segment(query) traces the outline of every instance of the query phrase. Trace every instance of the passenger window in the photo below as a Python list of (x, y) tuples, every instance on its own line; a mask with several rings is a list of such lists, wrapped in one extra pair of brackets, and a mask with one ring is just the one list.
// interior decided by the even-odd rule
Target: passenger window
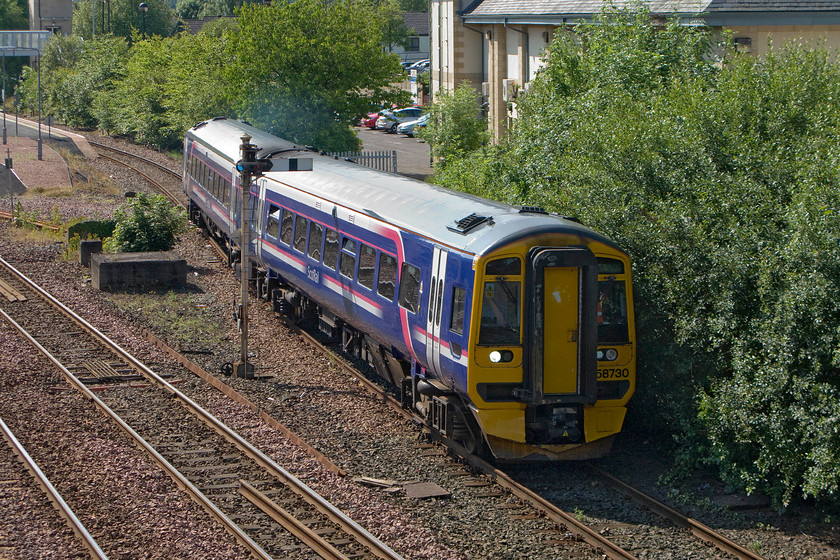
[(355, 271), (356, 253), (357, 245), (356, 241), (348, 238), (344, 238), (342, 248), (340, 266), (340, 273), (347, 278), (352, 279)]
[(450, 331), (459, 335), (463, 335), (466, 300), (466, 289), (456, 286), (453, 289), (453, 297), (452, 310), (450, 322)]
[(399, 299), (398, 303), (402, 307), (413, 313), (417, 313), (419, 307), (420, 285), (420, 269), (407, 263), (403, 263), (400, 276)]
[(295, 222), (295, 234), (294, 249), (302, 253), (305, 251), (306, 246), (307, 224), (308, 220), (304, 217), (298, 215)]
[(226, 180), (224, 181), (223, 196), (223, 201), (226, 207), (229, 204), (230, 200), (230, 182)]
[(272, 204), (269, 208), (269, 212), (267, 220), (266, 229), (266, 234), (273, 238), (277, 240), (279, 231), (280, 210), (277, 206)]
[(281, 234), (280, 241), (287, 245), (290, 245), (292, 240), (293, 226), (293, 213), (287, 209), (283, 209), (281, 223)]
[(372, 290), (374, 285), (374, 277), (376, 257), (376, 250), (362, 243), (359, 259), (359, 263), (358, 282), (359, 284)]
[(377, 287), (377, 293), (391, 301), (393, 301), (395, 293), (397, 266), (397, 262), (395, 258), (384, 253), (380, 253), (379, 264), (379, 271)]
[(334, 270), (336, 269), (337, 265), (339, 249), (339, 236), (336, 231), (328, 228), (326, 234), (324, 250), (323, 264), (327, 267)]
[(308, 256), (316, 261), (320, 261), (321, 253), (321, 248), (323, 237), (323, 228), (321, 225), (314, 222), (310, 222), (309, 231), (309, 245)]

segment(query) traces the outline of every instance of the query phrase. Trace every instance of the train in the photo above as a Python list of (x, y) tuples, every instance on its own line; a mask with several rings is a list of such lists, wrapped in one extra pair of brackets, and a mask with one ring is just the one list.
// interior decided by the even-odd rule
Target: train
[[(235, 119), (214, 118), (190, 128), (184, 138), (183, 189), (189, 199), (189, 216), (227, 248), (230, 263), (236, 267), (243, 241), (257, 294), (293, 320), (307, 321), (353, 356), (363, 360), (398, 391), (403, 405), (418, 415), (429, 429), (499, 462), (581, 460), (605, 456), (621, 430), (636, 381), (636, 352), (630, 258), (609, 239), (575, 220), (534, 207), (506, 205), (395, 174), (375, 170), (289, 142)], [(247, 242), (241, 238), (242, 175), (238, 168), (244, 136), (256, 147), (255, 160), (270, 169), (249, 182), (246, 216)]]

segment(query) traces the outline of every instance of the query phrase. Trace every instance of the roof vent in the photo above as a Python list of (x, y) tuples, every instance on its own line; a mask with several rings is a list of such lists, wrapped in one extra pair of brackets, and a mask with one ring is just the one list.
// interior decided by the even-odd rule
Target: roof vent
[(492, 217), (480, 215), (473, 213), (463, 218), (456, 221), (454, 226), (447, 226), (448, 230), (458, 233), (465, 234), (483, 223), (492, 221)]
[(519, 213), (526, 213), (545, 214), (549, 213), (539, 206), (530, 206), (524, 205), (519, 207)]

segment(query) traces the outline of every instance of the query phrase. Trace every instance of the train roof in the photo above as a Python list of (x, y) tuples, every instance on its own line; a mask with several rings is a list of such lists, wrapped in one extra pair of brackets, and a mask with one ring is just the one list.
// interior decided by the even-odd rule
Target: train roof
[[(545, 233), (561, 233), (598, 241), (613, 247), (614, 243), (602, 235), (572, 220), (534, 208), (520, 208), (455, 191), (399, 175), (374, 170), (352, 163), (311, 152), (294, 157), (313, 157), (313, 171), (272, 171), (265, 174), (266, 180), (278, 182), (379, 220), (432, 239), (450, 247), (466, 252), (480, 255), (530, 235)], [(252, 142), (260, 148), (259, 153), (275, 153), (293, 148), (293, 144), (238, 121), (217, 118), (191, 130), (194, 134), (237, 160), (241, 135), (246, 132), (253, 137)], [(272, 159), (279, 159), (292, 155), (287, 153)]]

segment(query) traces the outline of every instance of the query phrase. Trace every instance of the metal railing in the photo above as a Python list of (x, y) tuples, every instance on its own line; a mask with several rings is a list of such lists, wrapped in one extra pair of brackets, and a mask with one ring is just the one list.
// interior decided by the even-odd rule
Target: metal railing
[(337, 159), (342, 159), (368, 167), (376, 170), (394, 173), (397, 173), (397, 153), (395, 149), (390, 151), (375, 151), (353, 152), (335, 152), (326, 154)]

